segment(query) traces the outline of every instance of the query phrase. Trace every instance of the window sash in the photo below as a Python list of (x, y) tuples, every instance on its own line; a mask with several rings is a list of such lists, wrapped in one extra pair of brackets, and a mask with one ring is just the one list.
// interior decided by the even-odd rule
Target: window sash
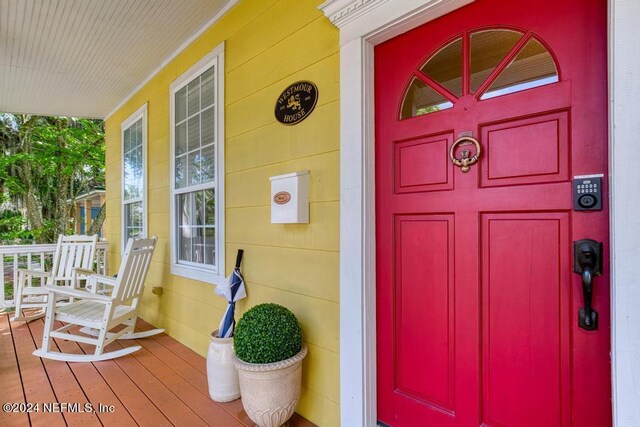
[[(224, 198), (223, 143), (223, 111), (219, 106), (223, 105), (223, 88), (224, 44), (221, 44), (171, 84), (170, 92), (171, 122), (170, 132), (171, 144), (170, 152), (171, 166), (171, 273), (211, 283), (218, 283), (224, 273), (224, 219), (222, 215)], [(181, 195), (205, 190), (214, 190), (214, 223), (206, 226), (195, 225), (195, 213), (189, 221), (194, 224), (181, 223), (179, 201)], [(180, 251), (181, 239), (180, 232), (187, 227), (202, 228), (202, 235), (206, 234), (205, 230), (211, 230), (212, 235), (206, 236), (213, 240), (214, 246), (203, 241), (208, 247), (207, 251), (215, 249), (213, 259), (200, 258), (204, 263), (183, 260)], [(198, 126), (198, 134), (193, 134), (190, 142), (188, 133), (190, 120)], [(177, 170), (182, 166), (184, 175), (182, 182), (176, 182)], [(192, 183), (188, 172), (202, 173), (198, 178), (198, 182)], [(189, 159), (193, 160), (194, 156), (203, 156), (194, 162), (192, 171), (187, 171)], [(195, 88), (199, 90), (192, 100), (189, 96), (189, 90)]]
[[(122, 168), (121, 189), (122, 200), (121, 205), (121, 222), (122, 226), (121, 233), (121, 251), (124, 251), (128, 239), (134, 232), (137, 236), (146, 237), (148, 233), (147, 202), (147, 105), (146, 103), (121, 124), (121, 164)], [(136, 224), (130, 214), (132, 207), (139, 204), (139, 224)], [(126, 160), (132, 158), (135, 163), (127, 165)], [(132, 169), (128, 180), (126, 171), (128, 167)], [(134, 187), (134, 191), (127, 191)]]

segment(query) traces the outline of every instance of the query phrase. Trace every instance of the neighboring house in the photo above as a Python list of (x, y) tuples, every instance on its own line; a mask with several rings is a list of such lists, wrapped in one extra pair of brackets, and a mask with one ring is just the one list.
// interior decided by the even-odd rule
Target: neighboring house
[[(212, 290), (231, 272), (237, 249), (244, 249), (243, 271), (249, 296), (239, 304), (238, 317), (251, 306), (268, 301), (285, 305), (298, 315), (309, 350), (298, 413), (320, 426), (402, 426), (540, 425), (640, 426), (640, 284), (636, 270), (640, 236), (639, 153), (637, 143), (640, 55), (636, 26), (640, 3), (634, 0), (518, 0), (303, 0), (195, 1), (203, 11), (149, 34), (135, 33), (140, 23), (113, 27), (120, 44), (103, 56), (117, 58), (108, 72), (93, 67), (95, 95), (81, 97), (74, 107), (33, 103), (12, 93), (3, 109), (105, 117), (107, 232), (110, 270), (116, 271), (128, 236), (159, 236), (141, 311), (142, 317), (203, 355), (226, 305)], [(272, 176), (309, 171), (309, 222), (272, 223), (272, 210), (290, 196), (271, 192)], [(154, 62), (148, 58), (175, 32), (181, 35), (173, 50)], [(145, 10), (150, 29), (169, 11)], [(163, 295), (152, 295), (151, 287), (163, 287)], [(128, 48), (138, 56), (124, 60)]]
[[(103, 189), (95, 189), (93, 190), (78, 196), (72, 201), (74, 212), (74, 232), (77, 234), (86, 234), (91, 227), (106, 199), (106, 191)], [(102, 239), (106, 234), (106, 226), (104, 222), (98, 232), (99, 237)], [(87, 211), (92, 214), (87, 215)]]

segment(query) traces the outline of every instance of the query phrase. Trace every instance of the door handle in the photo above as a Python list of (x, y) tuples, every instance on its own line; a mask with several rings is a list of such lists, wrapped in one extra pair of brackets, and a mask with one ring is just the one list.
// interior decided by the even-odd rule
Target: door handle
[(593, 283), (593, 278), (602, 274), (603, 244), (591, 239), (583, 239), (573, 242), (574, 248), (574, 272), (580, 275), (581, 279), (584, 307), (580, 307), (578, 313), (578, 325), (583, 329), (592, 331), (598, 329), (598, 313), (592, 309)]

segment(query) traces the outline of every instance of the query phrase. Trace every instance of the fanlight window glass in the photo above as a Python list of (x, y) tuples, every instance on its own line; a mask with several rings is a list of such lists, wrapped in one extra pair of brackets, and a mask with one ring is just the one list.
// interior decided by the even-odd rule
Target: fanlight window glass
[(508, 66), (496, 79), (491, 85), (487, 92), (482, 95), (481, 99), (486, 99), (552, 83), (558, 82), (558, 76), (554, 60), (544, 46), (535, 39), (531, 39)]
[[(435, 112), (453, 107), (457, 100), (466, 94), (464, 88), (480, 100), (488, 99), (553, 83), (560, 81), (557, 66), (552, 56), (540, 41), (531, 35), (508, 29), (478, 30), (454, 40), (430, 56), (420, 68), (414, 72), (403, 98), (399, 119), (405, 119)], [(464, 43), (468, 43), (469, 58), (464, 57)], [(468, 75), (463, 74), (465, 61), (468, 61)]]
[(511, 51), (523, 34), (510, 30), (485, 30), (471, 34), (470, 39), (470, 92), (474, 93), (486, 79), (495, 68), (507, 55)]
[(462, 52), (462, 38), (458, 38), (443, 48), (432, 57), (421, 69), (423, 73), (441, 85), (458, 98), (462, 95), (462, 79), (463, 73)]
[(421, 79), (414, 77), (404, 101), (401, 116), (402, 119), (426, 114), (444, 109), (451, 108), (453, 104), (433, 89), (425, 84)]

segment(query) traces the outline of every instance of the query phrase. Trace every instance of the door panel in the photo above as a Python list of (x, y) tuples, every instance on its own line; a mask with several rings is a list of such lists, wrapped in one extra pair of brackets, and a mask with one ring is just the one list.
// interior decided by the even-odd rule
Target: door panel
[(453, 141), (453, 132), (405, 141), (395, 142), (395, 193), (420, 192), (453, 189), (453, 171), (447, 158), (448, 148)]
[[(453, 217), (440, 215), (409, 216), (399, 215), (396, 219), (396, 252), (397, 256), (395, 288), (396, 312), (394, 330), (399, 331), (396, 338), (394, 363), (396, 388), (395, 392), (445, 411), (453, 411), (453, 319), (453, 249), (450, 244), (453, 234)], [(425, 314), (428, 314), (428, 324), (424, 324)], [(422, 323), (423, 327), (417, 328), (411, 326)], [(421, 348), (421, 352), (414, 351), (415, 346)], [(415, 370), (414, 366), (420, 366), (421, 370)], [(426, 245), (431, 249), (424, 251)]]
[(491, 125), (480, 125), (480, 134), (485, 150), (485, 161), (480, 186), (484, 187), (500, 185), (511, 185), (567, 181), (569, 177), (569, 111), (545, 113), (523, 119), (517, 118)]
[[(585, 331), (577, 325), (577, 309), (583, 305), (580, 278), (572, 272), (572, 241), (589, 237), (603, 243), (608, 254), (608, 190), (605, 178), (602, 211), (573, 212), (572, 176), (607, 172), (606, 0), (519, 0), (478, 0), (465, 7), (375, 47), (377, 305), (378, 419), (393, 427), (450, 426), (607, 426), (611, 424), (608, 259), (604, 260), (603, 276), (595, 278), (593, 303), (601, 321), (598, 331)], [(461, 133), (477, 138), (483, 153), (467, 174), (451, 163), (448, 150)], [(482, 99), (487, 90), (493, 91), (492, 98)]]
[(522, 214), (482, 214), (482, 286), (483, 304), (482, 343), (483, 423), (488, 426), (567, 425), (570, 418), (570, 400), (566, 391), (569, 385), (568, 346), (571, 307), (569, 288), (562, 284), (570, 282), (569, 259), (569, 213), (536, 213)]

